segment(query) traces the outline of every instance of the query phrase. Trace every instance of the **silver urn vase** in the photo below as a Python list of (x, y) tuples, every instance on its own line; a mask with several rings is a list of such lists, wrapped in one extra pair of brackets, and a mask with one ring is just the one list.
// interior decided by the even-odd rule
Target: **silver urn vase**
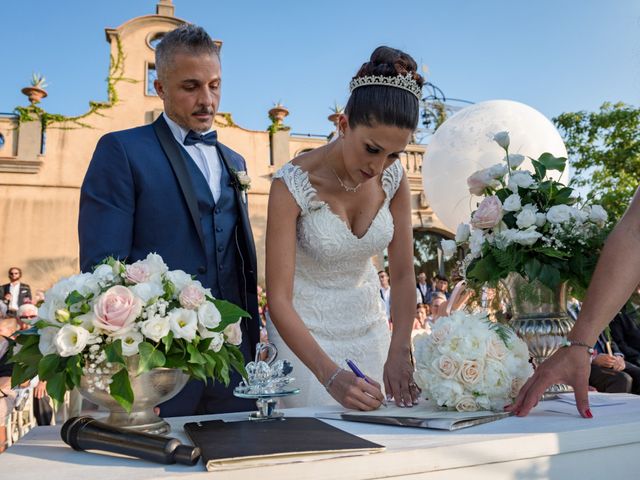
[[(559, 349), (575, 322), (567, 314), (567, 283), (560, 284), (557, 289), (552, 290), (537, 280), (530, 282), (517, 273), (511, 273), (503, 282), (509, 293), (512, 310), (512, 317), (510, 324), (519, 337), (523, 339), (527, 345), (535, 367), (539, 365)], [(557, 384), (550, 387), (545, 393), (545, 398), (549, 398), (559, 393), (573, 392), (570, 386), (562, 384)]]
[(101, 368), (99, 373), (83, 374), (79, 388), (80, 393), (88, 400), (108, 410), (109, 415), (99, 420), (114, 426), (148, 433), (161, 434), (166, 434), (170, 432), (170, 425), (152, 411), (155, 406), (175, 396), (187, 383), (189, 377), (179, 369), (158, 368), (136, 375), (138, 364), (138, 356), (127, 357), (127, 368), (134, 398), (131, 412), (127, 412), (109, 393), (108, 380), (122, 367), (118, 366), (114, 369)]

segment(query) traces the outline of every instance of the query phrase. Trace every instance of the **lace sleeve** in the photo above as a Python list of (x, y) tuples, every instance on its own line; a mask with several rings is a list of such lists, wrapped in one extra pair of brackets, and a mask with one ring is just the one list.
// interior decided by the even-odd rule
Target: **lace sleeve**
[(281, 179), (285, 184), (301, 210), (303, 214), (308, 212), (310, 203), (314, 198), (316, 193), (314, 188), (310, 184), (307, 173), (297, 166), (289, 162), (282, 167), (273, 175), (273, 179)]
[(385, 192), (388, 200), (391, 200), (394, 196), (400, 184), (404, 174), (404, 169), (399, 159), (398, 159), (383, 172), (382, 179), (382, 185)]

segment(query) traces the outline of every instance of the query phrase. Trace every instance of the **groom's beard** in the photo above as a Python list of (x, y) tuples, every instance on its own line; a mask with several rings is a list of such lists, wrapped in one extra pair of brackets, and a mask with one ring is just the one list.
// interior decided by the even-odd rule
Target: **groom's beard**
[(211, 121), (211, 122), (207, 128), (203, 128), (193, 129), (198, 133), (203, 133), (211, 129), (212, 126), (215, 113), (211, 108), (204, 107), (202, 108), (197, 110), (193, 112), (192, 111), (192, 116), (199, 115), (210, 115), (212, 120)]

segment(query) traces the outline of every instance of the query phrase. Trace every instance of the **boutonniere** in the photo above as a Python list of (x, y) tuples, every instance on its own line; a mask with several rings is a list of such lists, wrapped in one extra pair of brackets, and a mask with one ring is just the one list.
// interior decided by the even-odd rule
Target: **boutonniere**
[(233, 182), (237, 188), (241, 191), (246, 191), (250, 189), (251, 179), (249, 175), (248, 175), (246, 171), (237, 171), (231, 168), (231, 172), (234, 178)]

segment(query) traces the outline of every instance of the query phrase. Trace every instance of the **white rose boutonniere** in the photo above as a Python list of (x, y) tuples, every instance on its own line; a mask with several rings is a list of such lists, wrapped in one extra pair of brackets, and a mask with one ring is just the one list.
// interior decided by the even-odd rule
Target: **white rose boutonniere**
[(237, 187), (240, 191), (246, 191), (250, 189), (251, 179), (249, 175), (248, 175), (246, 171), (241, 171), (231, 170), (234, 177), (234, 182)]

